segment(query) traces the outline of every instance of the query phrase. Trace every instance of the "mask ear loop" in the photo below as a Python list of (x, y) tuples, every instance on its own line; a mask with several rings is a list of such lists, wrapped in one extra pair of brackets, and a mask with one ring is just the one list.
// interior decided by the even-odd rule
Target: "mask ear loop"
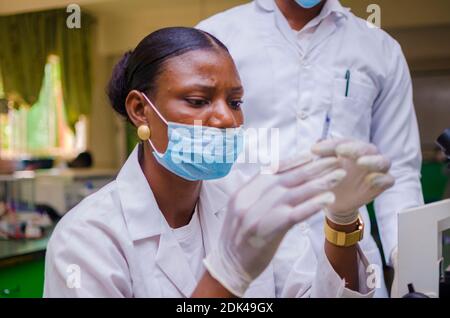
[[(167, 121), (157, 109), (154, 105), (146, 95), (145, 93), (141, 92), (141, 93), (146, 100), (158, 116), (168, 127), (168, 123)], [(151, 139), (148, 139), (149, 142), (154, 151), (161, 157), (163, 156), (156, 148), (152, 142)]]

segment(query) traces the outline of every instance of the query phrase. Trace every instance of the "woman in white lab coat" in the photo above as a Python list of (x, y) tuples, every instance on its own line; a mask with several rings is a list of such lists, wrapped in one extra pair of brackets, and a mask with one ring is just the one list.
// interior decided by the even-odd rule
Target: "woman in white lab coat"
[[(235, 66), (225, 46), (215, 38), (205, 32), (189, 28), (166, 28), (152, 33), (141, 41), (134, 51), (127, 53), (116, 66), (107, 91), (113, 108), (136, 126), (142, 142), (134, 149), (115, 180), (83, 201), (64, 216), (54, 231), (47, 248), (44, 293), (46, 297), (220, 297), (246, 296), (265, 297), (293, 297), (320, 296), (325, 297), (372, 296), (372, 286), (366, 286), (366, 260), (356, 241), (345, 247), (339, 247), (328, 240), (322, 253), (316, 257), (307, 236), (297, 224), (325, 207), (340, 204), (346, 207), (329, 209), (326, 225), (332, 230), (351, 234), (361, 227), (354, 206), (363, 204), (392, 184), (391, 176), (387, 175), (388, 163), (369, 145), (351, 142), (327, 142), (317, 145), (315, 151), (318, 155), (315, 160), (295, 158), (281, 164), (282, 169), (271, 175), (257, 175), (246, 185), (230, 193), (207, 181), (227, 175), (241, 148), (243, 117), (240, 109), (243, 91)], [(328, 191), (338, 189), (346, 173), (353, 173), (362, 187), (346, 202), (334, 202), (334, 195)]]

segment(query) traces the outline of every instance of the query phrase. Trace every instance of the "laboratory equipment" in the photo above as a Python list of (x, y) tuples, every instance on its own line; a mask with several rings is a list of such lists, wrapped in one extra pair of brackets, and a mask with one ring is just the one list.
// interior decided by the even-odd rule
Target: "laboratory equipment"
[(414, 287), (413, 284), (408, 284), (408, 294), (404, 295), (403, 298), (431, 298), (424, 294), (416, 292)]
[(35, 199), (37, 203), (45, 205), (52, 208), (61, 216), (63, 215), (85, 198), (107, 184), (115, 178), (116, 171), (112, 169), (48, 169), (50, 170), (36, 172), (35, 177), (36, 188), (35, 191)]
[(436, 142), (438, 146), (442, 149), (448, 159), (450, 159), (450, 128), (448, 129), (446, 129), (438, 138)]
[(398, 216), (398, 274), (397, 289), (399, 295), (404, 295), (408, 293), (408, 285), (413, 284), (416, 291), (424, 294), (430, 297), (439, 297), (440, 293), (440, 282), (441, 284), (441, 289), (446, 287), (447, 282), (445, 272), (443, 268), (443, 232), (450, 228), (450, 200), (446, 200), (419, 207), (413, 208), (400, 212)]
[(47, 214), (40, 210), (36, 209), (34, 193), (35, 191), (34, 174), (30, 171), (24, 171), (22, 172), (16, 172), (11, 175), (0, 175), (0, 237), (3, 239), (36, 239), (42, 237), (47, 229), (53, 224)]
[[(447, 164), (448, 163), (450, 162), (450, 129), (446, 129), (438, 138), (436, 141), (436, 143), (441, 149), (445, 156)], [(444, 192), (444, 198), (450, 198), (450, 183), (447, 182), (446, 188)], [(444, 170), (446, 175), (450, 175), (450, 164), (448, 164)]]

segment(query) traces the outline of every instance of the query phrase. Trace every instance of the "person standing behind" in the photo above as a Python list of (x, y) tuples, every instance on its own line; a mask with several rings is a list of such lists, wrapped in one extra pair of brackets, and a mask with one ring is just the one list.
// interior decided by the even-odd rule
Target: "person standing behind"
[[(368, 22), (356, 17), (337, 0), (256, 0), (250, 3), (233, 8), (202, 21), (197, 27), (214, 35), (227, 45), (238, 67), (246, 93), (243, 108), (247, 128), (279, 128), (279, 156), (283, 158), (310, 148), (324, 134), (324, 122), (329, 119), (329, 136), (350, 138), (372, 143), (392, 161), (391, 172), (397, 183), (375, 200), (375, 211), (386, 262), (390, 266), (396, 257), (397, 235), (397, 213), (401, 210), (423, 204), (420, 180), (421, 152), (417, 121), (413, 105), (411, 79), (406, 61), (399, 44), (381, 29), (369, 26)], [(365, 237), (361, 245), (372, 264), (377, 264), (382, 274), (382, 263), (380, 252), (370, 234), (370, 222), (366, 208), (362, 208), (361, 213), (366, 224)], [(318, 214), (302, 226), (308, 228), (316, 251), (320, 249), (323, 240), (322, 215)], [(386, 297), (387, 291), (381, 274), (380, 284), (375, 296)], [(259, 145), (258, 151), (262, 153), (268, 151)]]

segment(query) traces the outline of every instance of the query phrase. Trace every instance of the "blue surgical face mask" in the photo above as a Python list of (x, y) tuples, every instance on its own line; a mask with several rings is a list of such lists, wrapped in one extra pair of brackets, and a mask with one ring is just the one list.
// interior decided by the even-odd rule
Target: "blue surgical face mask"
[(144, 97), (159, 117), (168, 127), (168, 143), (167, 148), (164, 154), (159, 153), (149, 138), (149, 143), (153, 149), (153, 153), (158, 163), (173, 173), (189, 181), (208, 180), (221, 178), (227, 175), (243, 148), (243, 127), (223, 129), (198, 125), (189, 125), (167, 121), (143, 92)]
[(308, 9), (314, 7), (319, 4), (322, 0), (295, 0), (297, 3), (298, 4), (304, 8)]

